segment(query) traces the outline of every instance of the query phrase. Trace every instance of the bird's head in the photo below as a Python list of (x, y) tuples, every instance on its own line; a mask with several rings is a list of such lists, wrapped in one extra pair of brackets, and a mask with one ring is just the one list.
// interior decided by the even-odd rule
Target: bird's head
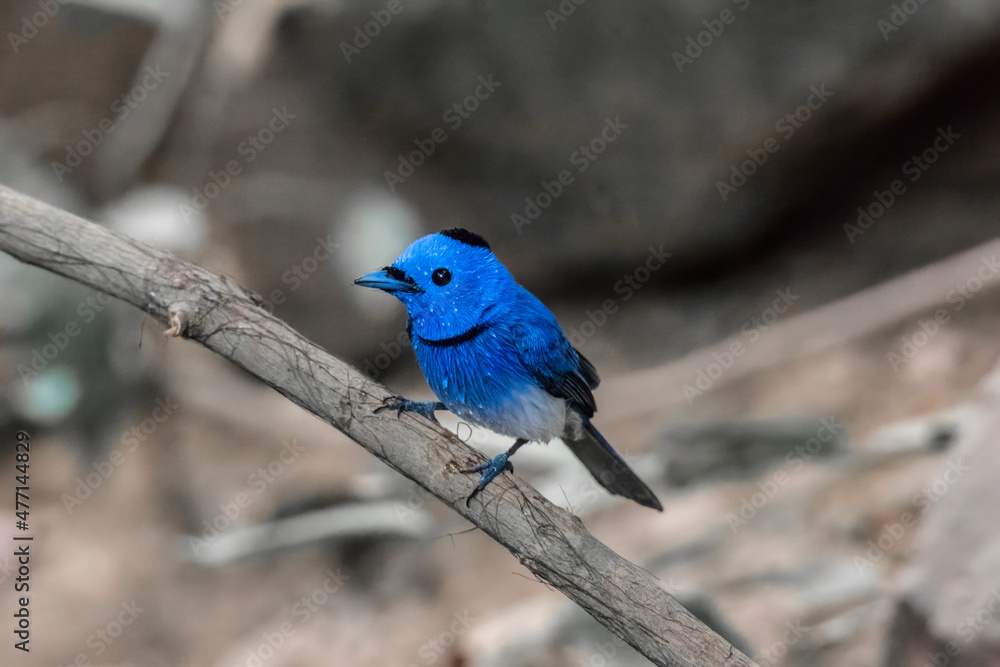
[(459, 336), (483, 322), (483, 317), (489, 307), (502, 304), (513, 280), (506, 268), (499, 262), (483, 238), (472, 232), (456, 228), (423, 237), (413, 242), (391, 265), (357, 278), (354, 283), (361, 286), (380, 289), (397, 297), (407, 307), (413, 333), (427, 340), (439, 340)]

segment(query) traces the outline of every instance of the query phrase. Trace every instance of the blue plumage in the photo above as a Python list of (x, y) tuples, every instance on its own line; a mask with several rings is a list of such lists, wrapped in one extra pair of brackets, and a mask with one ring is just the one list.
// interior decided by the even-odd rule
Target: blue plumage
[(662, 508), (652, 491), (643, 483), (589, 422), (596, 409), (592, 391), (600, 381), (593, 366), (569, 343), (551, 311), (515, 281), (480, 236), (462, 229), (451, 229), (416, 240), (390, 266), (357, 279), (355, 284), (381, 289), (399, 298), (408, 310), (407, 327), (419, 365), (439, 402), (420, 403), (397, 398), (390, 407), (418, 412), (432, 419), (434, 410), (446, 408), (465, 420), (517, 439), (510, 450), (474, 470), (483, 474), (470, 500), (501, 472), (510, 469), (509, 458), (526, 441), (546, 442), (560, 436), (605, 489), (658, 510)]

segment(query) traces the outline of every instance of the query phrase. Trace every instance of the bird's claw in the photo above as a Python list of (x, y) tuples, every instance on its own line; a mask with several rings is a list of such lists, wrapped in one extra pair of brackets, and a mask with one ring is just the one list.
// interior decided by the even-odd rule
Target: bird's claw
[(397, 417), (401, 415), (405, 407), (406, 400), (399, 396), (392, 395), (394, 396), (389, 396), (383, 399), (381, 406), (375, 408), (374, 413), (389, 409), (397, 409)]
[(409, 400), (397, 395), (392, 395), (383, 399), (383, 404), (374, 410), (375, 413), (385, 410), (397, 410), (397, 417), (401, 416), (403, 412), (414, 412), (436, 423), (438, 422), (434, 413), (436, 409), (439, 409), (440, 403), (432, 401), (426, 402)]
[(503, 472), (513, 472), (513, 467), (510, 461), (508, 453), (502, 453), (493, 459), (469, 469), (462, 470), (461, 472), (469, 474), (479, 472), (482, 474), (476, 487), (467, 499), (466, 504), (468, 508), (472, 500), (490, 483)]

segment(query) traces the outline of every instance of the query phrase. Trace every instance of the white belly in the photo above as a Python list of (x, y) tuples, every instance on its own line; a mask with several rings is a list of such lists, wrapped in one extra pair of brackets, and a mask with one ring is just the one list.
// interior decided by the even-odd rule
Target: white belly
[(555, 397), (539, 387), (527, 386), (519, 394), (508, 399), (503, 409), (494, 409), (486, 411), (472, 410), (464, 406), (448, 406), (458, 415), (502, 435), (544, 443), (561, 436), (565, 430), (567, 415), (566, 403), (564, 399)]

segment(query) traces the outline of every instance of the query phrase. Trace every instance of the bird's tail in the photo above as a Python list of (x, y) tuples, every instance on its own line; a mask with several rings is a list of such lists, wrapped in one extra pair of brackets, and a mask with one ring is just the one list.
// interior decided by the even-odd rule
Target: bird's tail
[(589, 418), (579, 414), (582, 429), (568, 428), (562, 439), (602, 486), (611, 493), (628, 498), (646, 507), (662, 511), (662, 505), (650, 488), (643, 482), (592, 424)]

